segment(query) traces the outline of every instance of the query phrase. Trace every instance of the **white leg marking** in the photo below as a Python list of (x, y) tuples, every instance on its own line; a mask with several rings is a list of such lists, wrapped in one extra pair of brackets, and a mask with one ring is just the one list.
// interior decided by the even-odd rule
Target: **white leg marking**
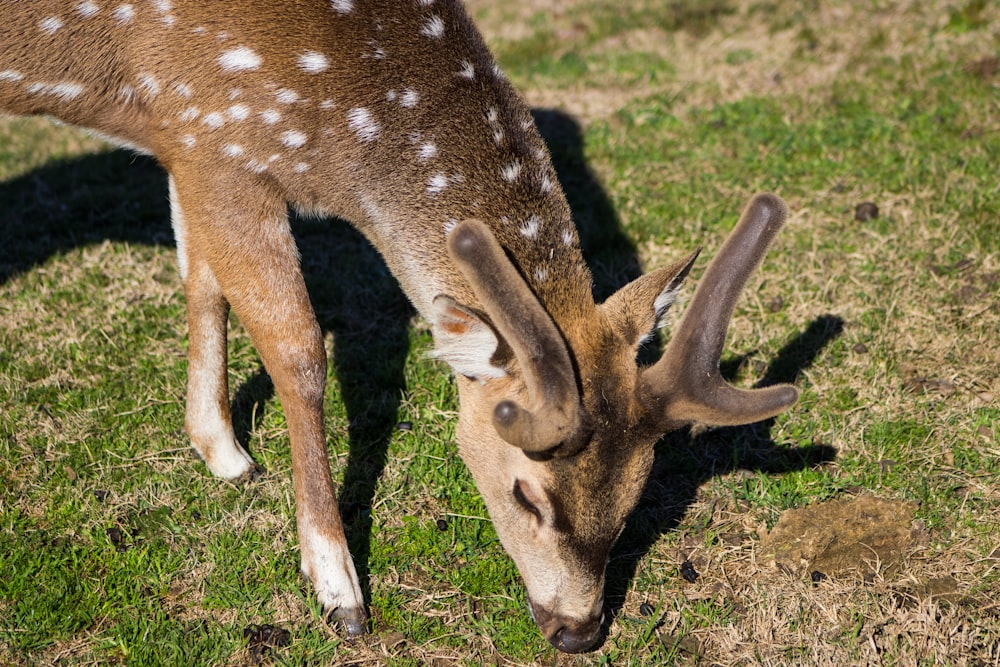
[(346, 544), (334, 542), (324, 535), (310, 519), (301, 517), (298, 529), (302, 559), (301, 569), (304, 575), (311, 580), (324, 610), (328, 612), (337, 609), (362, 609), (364, 604), (356, 569)]
[(214, 359), (202, 365), (189, 367), (188, 388), (186, 411), (186, 422), (193, 446), (214, 475), (229, 480), (240, 478), (254, 468), (253, 460), (237, 441), (231, 423), (220, 414), (216, 400), (219, 372)]
[(186, 250), (186, 232), (183, 213), (180, 206), (173, 177), (171, 175), (168, 179), (169, 198), (171, 213), (171, 222), (174, 233), (177, 251), (179, 272), (182, 280), (186, 279), (188, 262)]

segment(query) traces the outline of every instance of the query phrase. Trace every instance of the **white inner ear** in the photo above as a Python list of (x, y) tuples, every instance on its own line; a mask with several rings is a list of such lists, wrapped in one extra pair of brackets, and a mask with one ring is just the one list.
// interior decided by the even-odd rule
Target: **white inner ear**
[(681, 284), (673, 284), (667, 286), (656, 298), (653, 305), (654, 311), (654, 324), (652, 328), (639, 339), (638, 345), (643, 345), (651, 340), (655, 331), (666, 326), (668, 322), (667, 313), (676, 300), (681, 288)]
[(667, 322), (666, 316), (669, 309), (675, 302), (680, 291), (681, 285), (677, 284), (674, 285), (668, 285), (657, 297), (654, 302), (654, 323), (655, 328), (662, 328), (666, 326)]
[(432, 306), (433, 314), (432, 328), (435, 341), (435, 349), (429, 355), (447, 362), (458, 373), (481, 381), (506, 376), (506, 369), (490, 363), (499, 345), (497, 336), (493, 329), (476, 315), (447, 296), (440, 295), (434, 299)]

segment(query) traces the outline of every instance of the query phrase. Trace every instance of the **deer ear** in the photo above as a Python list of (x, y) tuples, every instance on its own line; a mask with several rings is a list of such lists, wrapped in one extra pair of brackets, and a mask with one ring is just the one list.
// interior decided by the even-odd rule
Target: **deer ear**
[(459, 374), (482, 381), (505, 376), (507, 372), (497, 359), (501, 342), (496, 332), (482, 317), (471, 310), (462, 306), (446, 295), (438, 295), (434, 300), (432, 306), (432, 328), (435, 341), (435, 349), (429, 355), (447, 362)]
[(631, 346), (637, 346), (649, 339), (655, 329), (664, 326), (666, 322), (665, 317), (700, 251), (700, 248), (683, 260), (671, 266), (655, 270), (640, 277), (621, 288), (609, 298), (600, 307), (612, 324)]

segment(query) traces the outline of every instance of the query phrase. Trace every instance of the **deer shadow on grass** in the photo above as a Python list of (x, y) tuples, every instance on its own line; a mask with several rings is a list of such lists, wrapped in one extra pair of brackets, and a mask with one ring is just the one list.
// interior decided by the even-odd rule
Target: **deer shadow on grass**
[[(661, 536), (677, 528), (696, 498), (699, 487), (710, 479), (738, 470), (744, 470), (779, 475), (824, 464), (836, 458), (836, 448), (819, 442), (801, 446), (776, 442), (771, 434), (775, 419), (737, 427), (716, 428), (696, 434), (686, 429), (666, 434), (656, 445), (653, 469), (639, 504), (631, 516), (611, 555), (607, 574), (606, 597), (610, 620), (620, 613), (630, 581), (634, 578), (639, 563)], [(760, 388), (782, 383), (794, 383), (827, 345), (842, 334), (844, 321), (836, 315), (825, 315), (817, 318), (779, 350), (754, 388)], [(738, 370), (753, 354), (749, 353), (724, 360), (720, 365), (723, 376), (731, 382)], [(681, 561), (672, 576), (680, 576)]]
[[(302, 220), (292, 216), (292, 228), (300, 250), (302, 270), (319, 324), (324, 334), (333, 333), (334, 347), (331, 363), (347, 414), (346, 434), (335, 427), (328, 435), (332, 460), (348, 448), (340, 500), (351, 548), (363, 583), (367, 578), (371, 520), (369, 510), (395, 425), (398, 406), (405, 388), (404, 365), (409, 349), (409, 323), (414, 311), (375, 250), (354, 228), (342, 220)], [(0, 184), (0, 284), (45, 262), (52, 257), (83, 246), (113, 241), (145, 246), (174, 247), (165, 174), (154, 160), (118, 150), (52, 163)], [(276, 392), (263, 366), (235, 387), (231, 411), (236, 438), (252, 452), (251, 431)]]

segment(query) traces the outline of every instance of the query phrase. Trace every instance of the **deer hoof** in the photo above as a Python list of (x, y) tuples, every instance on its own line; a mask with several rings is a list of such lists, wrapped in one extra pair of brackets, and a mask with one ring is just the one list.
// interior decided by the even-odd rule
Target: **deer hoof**
[(349, 638), (356, 638), (366, 633), (367, 616), (363, 608), (359, 608), (339, 607), (330, 612), (330, 616), (343, 624)]

